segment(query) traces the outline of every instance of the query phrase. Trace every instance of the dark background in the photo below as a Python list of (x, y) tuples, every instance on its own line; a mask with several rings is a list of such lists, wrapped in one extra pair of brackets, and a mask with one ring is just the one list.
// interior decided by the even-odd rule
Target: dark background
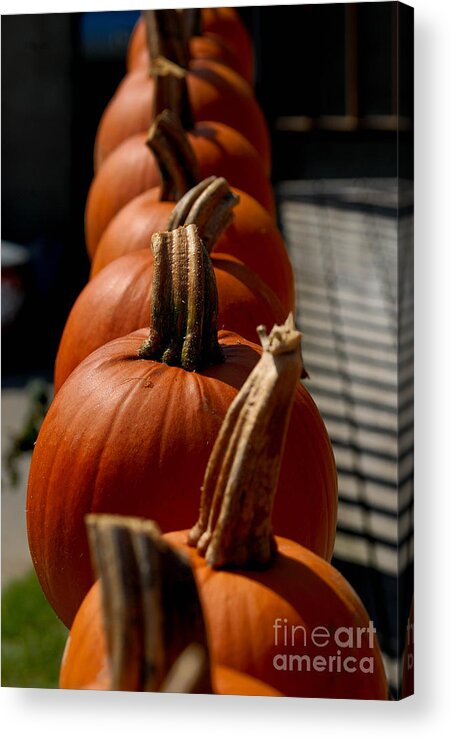
[[(26, 301), (13, 327), (3, 329), (3, 381), (38, 371), (50, 377), (58, 340), (70, 307), (87, 278), (88, 264), (84, 244), (83, 220), (85, 200), (92, 176), (93, 141), (100, 116), (125, 72), (126, 44), (139, 12), (119, 12), (2, 16), (2, 239), (26, 246), (28, 258), (19, 275), (26, 288)], [(240, 8), (240, 12), (254, 39), (256, 66), (256, 93), (270, 125), (273, 148), (273, 180), (339, 177), (376, 177), (413, 176), (410, 154), (413, 103), (411, 18), (398, 2)], [(9, 272), (2, 255), (2, 276)], [(399, 163), (396, 142), (399, 138)]]

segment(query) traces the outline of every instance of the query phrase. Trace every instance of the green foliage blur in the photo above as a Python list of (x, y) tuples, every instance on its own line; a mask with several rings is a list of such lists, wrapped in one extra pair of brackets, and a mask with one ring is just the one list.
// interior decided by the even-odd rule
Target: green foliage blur
[(2, 592), (2, 647), (1, 682), (4, 687), (56, 688), (58, 684), (59, 669), (68, 631), (57, 617), (45, 598), (34, 571), (24, 577), (6, 586)]

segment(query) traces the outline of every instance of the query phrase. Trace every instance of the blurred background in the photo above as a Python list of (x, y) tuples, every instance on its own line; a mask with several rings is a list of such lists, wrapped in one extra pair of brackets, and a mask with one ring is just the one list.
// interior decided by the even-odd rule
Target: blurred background
[[(239, 8), (253, 39), (256, 65), (255, 90), (270, 127), (273, 150), (273, 177), (279, 220), (296, 271), (298, 322), (304, 333), (304, 357), (311, 377), (308, 386), (321, 410), (332, 440), (339, 470), (339, 518), (334, 563), (358, 591), (375, 623), (394, 695), (399, 690), (406, 624), (413, 590), (413, 9), (395, 2)], [(125, 72), (125, 50), (139, 11), (1, 17), (2, 57), (2, 491), (3, 685), (54, 686), (65, 632), (46, 605), (32, 574), (25, 531), (25, 492), (29, 459), (36, 433), (51, 396), (53, 364), (60, 335), (70, 307), (89, 276), (83, 229), (84, 205), (91, 180), (93, 142), (100, 116)]]

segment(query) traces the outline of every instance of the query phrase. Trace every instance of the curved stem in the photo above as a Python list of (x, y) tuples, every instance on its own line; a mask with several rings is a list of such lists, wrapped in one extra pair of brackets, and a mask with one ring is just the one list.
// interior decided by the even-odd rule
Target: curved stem
[(109, 653), (111, 674), (110, 690), (161, 691), (179, 658), (193, 642), (203, 651), (205, 663), (203, 669), (195, 668), (190, 680), (187, 675), (184, 682), (185, 689), (197, 687), (211, 692), (207, 638), (202, 610), (193, 573), (188, 561), (183, 555), (172, 548), (161, 538), (159, 528), (151, 521), (134, 518), (109, 515), (89, 515), (86, 519), (93, 563), (101, 586), (103, 615)]
[(190, 225), (173, 231), (156, 233), (152, 238), (154, 261), (150, 333), (138, 352), (139, 358), (152, 359), (192, 371), (223, 361), (223, 356), (217, 338), (218, 298), (215, 276), (211, 262), (195, 225)]
[(189, 65), (189, 44), (184, 32), (182, 16), (175, 10), (151, 10), (143, 12), (147, 30), (147, 41), (151, 63), (150, 73), (155, 79), (155, 84), (152, 115), (153, 120), (166, 109), (170, 109), (179, 116), (186, 130), (190, 130), (194, 124), (189, 101), (186, 76)]
[(226, 180), (222, 177), (213, 176), (205, 179), (186, 193), (178, 202), (171, 214), (168, 224), (168, 230), (173, 230), (183, 225), (196, 225), (209, 255), (213, 249), (215, 244), (223, 232), (232, 222), (234, 218), (233, 209), (239, 203), (240, 197), (232, 192)]
[(198, 181), (198, 166), (195, 153), (177, 115), (169, 110), (164, 110), (155, 120), (149, 131), (147, 143), (157, 160), (161, 178), (161, 183), (160, 201), (178, 202)]
[(301, 335), (295, 328), (291, 314), (283, 326), (274, 326), (268, 337), (262, 325), (258, 329), (263, 348), (262, 356), (228, 410), (209, 460), (203, 484), (199, 520), (190, 533), (188, 540), (213, 568), (229, 567), (252, 568), (268, 565), (277, 551), (271, 524), (271, 516), (288, 425), (297, 385), (302, 371), (300, 344)]

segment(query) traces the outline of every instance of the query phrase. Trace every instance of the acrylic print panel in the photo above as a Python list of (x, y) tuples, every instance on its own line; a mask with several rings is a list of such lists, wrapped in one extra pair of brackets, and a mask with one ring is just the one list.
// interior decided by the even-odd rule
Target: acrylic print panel
[(3, 110), (2, 267), (3, 413), (2, 444), (2, 655), (4, 686), (389, 700), (413, 694), (413, 10), (400, 2), (132, 11), (3, 16), (2, 20)]

